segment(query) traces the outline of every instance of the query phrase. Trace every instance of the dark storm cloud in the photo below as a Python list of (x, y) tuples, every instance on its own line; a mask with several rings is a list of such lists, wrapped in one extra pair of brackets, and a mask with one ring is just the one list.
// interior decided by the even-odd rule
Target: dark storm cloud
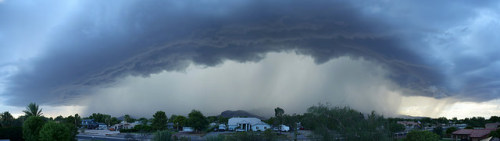
[[(453, 24), (476, 15), (473, 10), (484, 5), (453, 4), (441, 3), (418, 5), (407, 5), (397, 6), (398, 2), (381, 5), (369, 2), (307, 1), (233, 1), (229, 2), (215, 1), (120, 1), (123, 3), (114, 3), (107, 1), (81, 1), (69, 15), (51, 30), (50, 39), (44, 43), (45, 49), (41, 55), (30, 61), (21, 66), (15, 76), (10, 77), (5, 95), (10, 98), (8, 102), (15, 105), (23, 105), (29, 101), (34, 101), (50, 104), (60, 104), (69, 99), (77, 98), (89, 92), (93, 87), (106, 86), (119, 78), (130, 75), (146, 76), (164, 71), (182, 71), (191, 63), (208, 67), (215, 66), (226, 60), (234, 60), (240, 62), (259, 62), (267, 52), (292, 52), (312, 56), (318, 64), (342, 56), (360, 57), (377, 62), (391, 71), (390, 78), (402, 86), (409, 89), (411, 94), (439, 97), (450, 95), (449, 91), (461, 91), (448, 88), (447, 74), (433, 61), (425, 55), (428, 48), (423, 40), (425, 32)], [(488, 81), (478, 91), (488, 94), (498, 86), (497, 79), (483, 79), (472, 76), (464, 82)], [(7, 15), (2, 13), (0, 19), (8, 19), (22, 14)], [(396, 13), (406, 6), (405, 13)], [(444, 16), (451, 13), (455, 13), (460, 16)], [(415, 20), (405, 21), (408, 17)], [(6, 0), (5, 7), (9, 6)]]

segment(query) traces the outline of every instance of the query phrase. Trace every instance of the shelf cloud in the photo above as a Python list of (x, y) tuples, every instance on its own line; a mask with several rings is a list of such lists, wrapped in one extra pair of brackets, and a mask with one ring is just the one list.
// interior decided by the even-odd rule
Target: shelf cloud
[[(89, 96), (100, 97), (95, 94), (118, 86), (131, 78), (153, 78), (165, 72), (184, 72), (193, 65), (208, 69), (220, 66), (229, 61), (244, 64), (261, 63), (269, 53), (295, 54), (299, 56), (309, 56), (318, 67), (335, 60), (348, 58), (355, 61), (367, 62), (384, 70), (381, 80), (387, 83), (401, 95), (431, 97), (439, 99), (452, 97), (464, 101), (484, 101), (498, 98), (500, 85), (500, 63), (497, 33), (492, 31), (500, 30), (498, 2), (494, 1), (468, 2), (420, 1), (416, 2), (400, 1), (290, 1), (280, 0), (272, 1), (256, 0), (214, 1), (123, 1), (119, 3), (107, 1), (11, 1), (7, 0), (0, 3), (0, 88), (1, 96), (7, 104), (21, 106), (32, 101), (49, 105), (70, 105)], [(316, 93), (330, 94), (331, 90), (326, 89)], [(297, 66), (289, 69), (298, 70), (305, 69)], [(348, 79), (362, 79), (355, 77), (346, 77), (344, 81)], [(167, 82), (176, 82), (175, 77)], [(365, 70), (367, 74), (373, 71)]]

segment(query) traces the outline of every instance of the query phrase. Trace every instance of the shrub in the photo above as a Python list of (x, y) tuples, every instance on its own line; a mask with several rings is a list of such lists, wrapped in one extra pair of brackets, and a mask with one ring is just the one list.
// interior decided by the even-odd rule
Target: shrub
[(145, 125), (137, 125), (133, 127), (135, 128), (134, 129), (140, 132), (149, 132), (153, 131), (153, 128), (151, 126)]
[(40, 140), (41, 141), (67, 141), (74, 140), (75, 136), (72, 129), (71, 130), (69, 126), (62, 123), (49, 122), (44, 125), (40, 131), (40, 136), (39, 134)]
[(156, 141), (170, 141), (172, 140), (171, 136), (172, 138), (172, 133), (170, 131), (162, 130), (164, 131), (159, 131), (154, 134), (153, 140)]
[(136, 129), (120, 129), (120, 131), (119, 129), (120, 133), (127, 133), (138, 132), (138, 130)]
[(226, 140), (226, 136), (221, 134), (217, 135), (219, 136), (213, 136), (207, 137), (207, 141), (225, 141)]
[(10, 139), (12, 141), (21, 141), (23, 140), (22, 137), (23, 134), (21, 133), (23, 132), (22, 127), (18, 126), (14, 127), (8, 127), (0, 128), (0, 139)]
[(404, 140), (405, 141), (436, 141), (440, 140), (440, 136), (436, 134), (429, 131), (418, 131), (414, 130), (409, 133), (408, 134)]
[(35, 141), (39, 140), (39, 134), (41, 129), (45, 123), (45, 121), (42, 117), (36, 116), (31, 116), (25, 120), (23, 124), (23, 138), (26, 140), (31, 141)]

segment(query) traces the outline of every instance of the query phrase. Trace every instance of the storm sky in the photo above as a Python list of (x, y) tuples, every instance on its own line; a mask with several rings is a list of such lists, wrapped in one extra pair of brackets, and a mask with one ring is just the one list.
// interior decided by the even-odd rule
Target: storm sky
[[(214, 115), (226, 110), (246, 110), (264, 115), (271, 115), (273, 107), (283, 107), (287, 113), (302, 113), (310, 106), (319, 103), (352, 107), (363, 112), (375, 111), (388, 116), (403, 114), (419, 116), (486, 116), (500, 114), (500, 55), (500, 32), (500, 1), (361, 1), (250, 0), (159, 1), (154, 0), (136, 1), (131, 0), (111, 1), (89, 0), (46, 1), (24, 0), (0, 0), (0, 110), (16, 112), (32, 101), (46, 107), (47, 115), (102, 112), (118, 116), (125, 114), (148, 116), (160, 109), (170, 114), (184, 114), (193, 109), (200, 109), (205, 113)], [(483, 113), (467, 112), (467, 107), (482, 107)]]

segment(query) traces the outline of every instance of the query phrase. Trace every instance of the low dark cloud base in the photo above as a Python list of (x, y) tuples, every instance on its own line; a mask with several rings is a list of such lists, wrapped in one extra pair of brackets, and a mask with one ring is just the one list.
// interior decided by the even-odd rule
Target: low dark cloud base
[[(84, 2), (83, 7), (61, 26), (47, 45), (49, 49), (43, 55), (30, 62), (30, 69), (21, 67), (20, 72), (9, 78), (10, 82), (4, 95), (9, 97), (8, 104), (23, 105), (31, 101), (53, 105), (66, 105), (68, 101), (91, 93), (92, 88), (110, 86), (119, 78), (131, 75), (144, 77), (164, 71), (181, 71), (191, 64), (209, 67), (215, 66), (227, 60), (242, 62), (257, 62), (270, 52), (294, 52), (298, 54), (309, 55), (319, 64), (341, 56), (349, 56), (353, 58), (362, 58), (376, 62), (391, 71), (390, 79), (410, 91), (405, 94), (438, 97), (453, 95), (447, 88), (445, 74), (437, 67), (408, 43), (408, 34), (398, 33), (408, 27), (389, 25), (384, 17), (368, 18), (356, 4), (333, 1), (255, 1), (215, 2), (187, 2), (157, 1), (123, 2), (127, 4), (115, 5), (109, 1)], [(420, 35), (415, 35), (416, 45)]]

